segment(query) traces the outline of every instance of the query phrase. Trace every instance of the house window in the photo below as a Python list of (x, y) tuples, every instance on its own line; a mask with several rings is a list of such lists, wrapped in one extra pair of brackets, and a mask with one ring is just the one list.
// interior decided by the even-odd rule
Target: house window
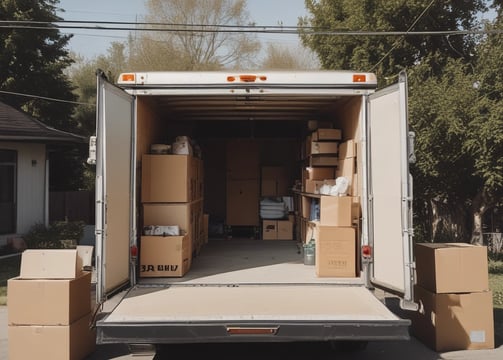
[(0, 150), (0, 234), (16, 233), (16, 188), (17, 152), (13, 150)]

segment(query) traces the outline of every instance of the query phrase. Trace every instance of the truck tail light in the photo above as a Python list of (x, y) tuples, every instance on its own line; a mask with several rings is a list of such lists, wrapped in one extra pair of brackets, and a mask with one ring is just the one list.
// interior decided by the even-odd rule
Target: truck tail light
[(363, 258), (370, 258), (372, 254), (371, 246), (367, 245), (363, 245), (361, 250)]
[(366, 82), (366, 75), (364, 74), (353, 74), (353, 82)]

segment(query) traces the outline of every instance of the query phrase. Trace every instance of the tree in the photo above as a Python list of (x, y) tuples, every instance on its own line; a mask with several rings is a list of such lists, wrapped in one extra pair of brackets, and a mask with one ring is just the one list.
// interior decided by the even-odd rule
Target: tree
[(259, 42), (244, 32), (236, 32), (232, 33), (220, 31), (223, 26), (238, 26), (247, 25), (248, 15), (246, 11), (246, 2), (242, 0), (233, 1), (229, 0), (207, 0), (203, 1), (189, 0), (148, 0), (146, 4), (148, 14), (145, 18), (146, 22), (157, 24), (151, 27), (156, 29), (163, 28), (171, 31), (154, 31), (147, 33), (136, 34), (129, 40), (129, 57), (130, 65), (136, 70), (204, 70), (219, 69), (223, 67), (242, 67), (247, 66), (260, 47)]
[[(462, 58), (469, 62), (475, 45), (474, 38), (466, 36), (374, 36), (352, 36), (324, 34), (312, 35), (305, 29), (301, 34), (302, 43), (316, 52), (323, 68), (328, 69), (350, 69), (362, 71), (374, 71), (380, 80), (396, 75), (400, 70), (409, 68), (420, 62), (428, 62), (434, 73), (439, 75), (448, 58)], [(484, 0), (447, 1), (435, 2), (428, 0), (403, 1), (373, 0), (358, 1), (346, 0), (337, 1), (323, 0), (305, 0), (306, 7), (311, 15), (300, 20), (299, 25), (312, 27), (314, 31), (323, 32), (336, 31), (421, 31), (471, 29), (476, 23), (476, 13), (485, 9)]]
[(314, 69), (319, 68), (319, 64), (316, 58), (305, 48), (291, 48), (284, 46), (277, 46), (270, 44), (268, 45), (265, 58), (262, 62), (261, 68), (272, 70), (281, 70), (290, 69), (294, 70), (309, 69)]
[[(74, 106), (71, 102), (77, 99), (72, 91), (72, 85), (64, 71), (72, 62), (66, 47), (72, 35), (63, 35), (56, 29), (48, 29), (27, 29), (4, 28), (0, 33), (0, 70), (0, 89), (5, 92), (34, 95), (35, 97), (18, 96), (4, 93), (0, 93), (0, 100), (16, 108), (24, 111), (47, 124), (58, 129), (68, 131), (75, 131), (75, 123), (71, 117)], [(51, 23), (62, 19), (55, 15), (59, 0), (28, 0), (24, 1), (8, 0), (0, 0), (0, 19), (8, 21), (34, 21)], [(41, 97), (70, 101), (66, 102), (46, 100)]]

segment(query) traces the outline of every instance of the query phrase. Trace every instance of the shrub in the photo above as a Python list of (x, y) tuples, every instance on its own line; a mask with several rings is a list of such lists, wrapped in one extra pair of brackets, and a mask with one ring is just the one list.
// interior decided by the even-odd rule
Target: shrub
[(23, 237), (27, 247), (32, 249), (36, 248), (51, 249), (64, 248), (66, 244), (61, 240), (74, 240), (77, 245), (83, 235), (85, 222), (79, 221), (70, 222), (68, 221), (58, 221), (52, 223), (48, 228), (43, 224), (35, 224), (30, 229)]

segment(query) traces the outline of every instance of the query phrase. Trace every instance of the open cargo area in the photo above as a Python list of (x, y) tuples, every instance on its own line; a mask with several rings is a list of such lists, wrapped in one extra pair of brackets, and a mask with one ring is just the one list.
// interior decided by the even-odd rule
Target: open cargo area
[[(97, 201), (97, 301), (105, 305), (96, 324), (98, 343), (151, 343), (261, 341), (356, 340), (408, 339), (409, 321), (397, 317), (374, 295), (370, 285), (374, 274), (400, 293), (408, 280), (407, 238), (403, 237), (404, 204), (402, 194), (403, 146), (407, 134), (400, 106), (405, 97), (402, 85), (371, 99), (377, 84), (373, 74), (326, 72), (273, 72), (263, 76), (229, 76), (222, 72), (181, 73), (157, 72), (125, 74), (117, 87), (98, 77), (99, 100), (97, 138), (97, 179), (103, 202)], [(379, 147), (371, 152), (369, 114), (372, 105), (380, 115), (375, 116), (373, 131), (379, 135), (371, 140)], [(372, 214), (369, 209), (369, 192), (372, 190)], [(372, 254), (372, 270), (367, 265)], [(377, 238), (382, 245), (374, 246)]]

